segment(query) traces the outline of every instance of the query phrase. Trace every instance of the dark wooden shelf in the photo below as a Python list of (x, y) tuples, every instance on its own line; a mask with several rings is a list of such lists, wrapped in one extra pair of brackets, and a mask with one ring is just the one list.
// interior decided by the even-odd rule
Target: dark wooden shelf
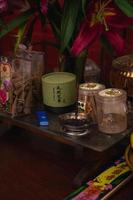
[(63, 132), (61, 126), (59, 122), (58, 115), (54, 114), (48, 113), (49, 125), (47, 126), (39, 126), (37, 125), (37, 121), (35, 115), (25, 116), (21, 117), (13, 118), (9, 115), (2, 113), (0, 113), (0, 118), (1, 122), (5, 123), (22, 128), (27, 130), (33, 133), (34, 134), (49, 138), (50, 139), (55, 140), (59, 142), (71, 145), (78, 145), (97, 151), (101, 152), (106, 150), (113, 146), (114, 145), (119, 142), (133, 131), (133, 114), (131, 113), (128, 114), (128, 129), (122, 133), (113, 135), (109, 135), (99, 132), (97, 126), (92, 124), (89, 128), (89, 133), (86, 135), (81, 137), (77, 137), (69, 136)]

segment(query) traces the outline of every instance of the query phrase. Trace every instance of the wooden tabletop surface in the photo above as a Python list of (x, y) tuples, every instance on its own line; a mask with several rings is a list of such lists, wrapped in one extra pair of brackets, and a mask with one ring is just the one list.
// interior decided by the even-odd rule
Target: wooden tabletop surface
[[(114, 147), (106, 152), (101, 153), (95, 152), (86, 148), (76, 147), (50, 140), (47, 138), (41, 138), (40, 136), (36, 136), (29, 132), (27, 132), (22, 129), (14, 127), (8, 130), (3, 134), (2, 132), (3, 126), (0, 125), (0, 130), (1, 134), (0, 139), (0, 200), (63, 200), (66, 196), (77, 188), (81, 183), (95, 175), (101, 168), (103, 166), (116, 156), (118, 156), (123, 153), (125, 148), (124, 144), (119, 145)], [(111, 200), (133, 200), (133, 182), (132, 180), (123, 187), (116, 193), (111, 197)]]

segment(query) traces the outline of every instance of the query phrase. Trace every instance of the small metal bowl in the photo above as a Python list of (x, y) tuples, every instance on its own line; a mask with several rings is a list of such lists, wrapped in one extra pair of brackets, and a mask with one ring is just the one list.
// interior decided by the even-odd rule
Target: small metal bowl
[(64, 133), (68, 134), (66, 135), (75, 136), (81, 136), (85, 135), (89, 133), (89, 121), (87, 117), (88, 116), (83, 113), (67, 113), (59, 116), (60, 124)]

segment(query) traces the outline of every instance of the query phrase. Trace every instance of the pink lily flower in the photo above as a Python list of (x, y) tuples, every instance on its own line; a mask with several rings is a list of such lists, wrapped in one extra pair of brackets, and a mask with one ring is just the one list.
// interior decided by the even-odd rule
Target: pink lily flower
[(11, 82), (8, 80), (4, 80), (3, 83), (4, 88), (7, 93), (11, 88)]
[(114, 4), (112, 0), (93, 0), (87, 11), (86, 18), (81, 24), (80, 30), (75, 40), (74, 41), (71, 49), (71, 53), (76, 56), (77, 55), (84, 49), (88, 49), (91, 45), (96, 39), (101, 37), (101, 35), (104, 35), (116, 51), (117, 55), (120, 55), (124, 53), (124, 40), (121, 35), (121, 30), (128, 27), (133, 24), (133, 17), (129, 17), (123, 14), (123, 12)]
[(7, 94), (5, 90), (4, 89), (0, 89), (0, 101), (2, 105), (5, 105), (7, 101)]
[(5, 12), (3, 11), (7, 11), (8, 5), (7, 0), (0, 0), (0, 13)]
[(47, 5), (47, 0), (41, 0), (41, 6), (40, 4), (41, 8), (41, 12), (45, 15), (47, 12), (47, 8), (48, 10)]

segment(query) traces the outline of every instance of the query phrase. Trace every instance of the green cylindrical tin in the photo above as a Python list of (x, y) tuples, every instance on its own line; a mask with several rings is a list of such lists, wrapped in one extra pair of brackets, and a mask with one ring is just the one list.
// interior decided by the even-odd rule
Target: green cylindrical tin
[(66, 72), (52, 72), (54, 73), (49, 73), (45, 75), (42, 76), (42, 85), (43, 101), (44, 105), (50, 109), (56, 112), (65, 112), (68, 110), (66, 109), (71, 110), (68, 108), (72, 108), (76, 101), (77, 92), (76, 83), (76, 77), (74, 74)]

